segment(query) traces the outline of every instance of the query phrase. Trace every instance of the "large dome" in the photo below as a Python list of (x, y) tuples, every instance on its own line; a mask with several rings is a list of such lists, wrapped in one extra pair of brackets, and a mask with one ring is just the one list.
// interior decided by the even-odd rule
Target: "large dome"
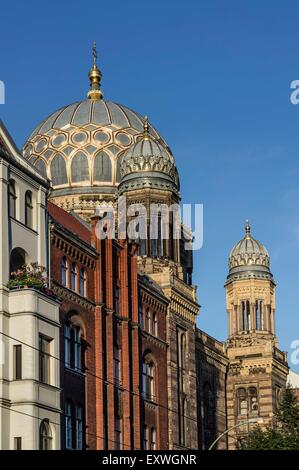
[[(140, 115), (126, 107), (109, 101), (88, 99), (65, 106), (53, 113), (37, 126), (30, 136), (23, 149), (24, 156), (46, 176), (51, 179), (56, 194), (70, 193), (76, 193), (78, 188), (85, 187), (88, 193), (88, 187), (93, 187), (92, 192), (98, 188), (98, 193), (114, 191), (115, 186), (119, 181), (119, 158), (122, 152), (127, 149), (138, 140), (143, 131), (143, 121)], [(150, 133), (152, 137), (166, 146), (162, 138), (154, 128), (150, 125)]]
[(272, 275), (270, 271), (270, 258), (267, 250), (261, 242), (252, 237), (249, 223), (247, 222), (245, 229), (246, 234), (232, 249), (229, 256), (229, 272), (228, 279), (257, 278), (263, 278), (272, 279)]
[[(56, 111), (39, 124), (31, 134), (23, 148), (23, 154), (41, 173), (52, 181), (53, 191), (51, 195), (53, 202), (67, 210), (73, 210), (79, 213), (88, 211), (87, 218), (91, 215), (99, 202), (103, 200), (112, 204), (116, 193), (116, 189), (120, 180), (120, 161), (123, 153), (142, 138), (143, 132), (143, 120), (140, 114), (122, 105), (103, 99), (103, 94), (100, 88), (101, 73), (94, 62), (89, 74), (91, 84), (88, 99), (67, 105)], [(171, 151), (161, 136), (152, 125), (149, 125), (149, 136), (163, 148), (171, 156)]]

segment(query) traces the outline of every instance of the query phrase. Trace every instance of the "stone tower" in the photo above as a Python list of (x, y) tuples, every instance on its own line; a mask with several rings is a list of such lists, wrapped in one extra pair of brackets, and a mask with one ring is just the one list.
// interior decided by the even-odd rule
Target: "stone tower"
[[(169, 149), (150, 135), (147, 119), (145, 119), (143, 136), (123, 154), (120, 169), (121, 177), (118, 189), (119, 196), (126, 198), (127, 213), (133, 215), (139, 213), (136, 231), (130, 236), (139, 243), (139, 252), (138, 263), (140, 272), (146, 273), (162, 288), (164, 293), (169, 300), (166, 335), (168, 346), (167, 358), (168, 384), (168, 413), (169, 449), (197, 449), (197, 437), (196, 378), (195, 349), (195, 338), (196, 318), (199, 308), (197, 301), (195, 288), (192, 284), (192, 250), (186, 250), (186, 243), (191, 237), (178, 221), (175, 208), (180, 200), (178, 175), (174, 159)], [(178, 230), (183, 232), (182, 237), (177, 237)], [(168, 207), (173, 210), (168, 212)]]
[(275, 282), (270, 271), (270, 260), (269, 255), (265, 247), (251, 235), (249, 223), (247, 221), (245, 237), (234, 246), (229, 257), (229, 272), (225, 285), (229, 335), (227, 343), (227, 354), (229, 361), (227, 384), (227, 428), (235, 427), (228, 435), (228, 449), (237, 449), (238, 440), (242, 439), (257, 422), (264, 426), (272, 422), (275, 409), (285, 386), (288, 372), (286, 353), (279, 351), (275, 328)]
[[(96, 64), (96, 52), (94, 49), (94, 63), (89, 73), (90, 89), (86, 99), (66, 106), (53, 113), (36, 127), (25, 144), (22, 154), (44, 175), (52, 181), (51, 201), (67, 211), (75, 213), (89, 222), (98, 208), (110, 206), (119, 220), (124, 209), (118, 196), (122, 197), (128, 210), (128, 219), (136, 219), (139, 204), (147, 213), (144, 225), (140, 219), (129, 238), (139, 243), (139, 271), (148, 275), (162, 288), (169, 301), (167, 316), (168, 391), (169, 448), (174, 449), (197, 448), (196, 374), (195, 359), (195, 339), (196, 317), (199, 309), (195, 288), (192, 284), (192, 251), (185, 249), (185, 240), (190, 246), (191, 234), (177, 222), (177, 214), (172, 211), (168, 214), (167, 209), (180, 203), (179, 177), (174, 157), (167, 143), (153, 126), (136, 112), (124, 106), (104, 99), (101, 87), (101, 73)], [(118, 229), (117, 238), (124, 239), (127, 235), (126, 222)], [(148, 407), (157, 411), (158, 404), (149, 400)], [(155, 233), (151, 233), (151, 218), (155, 220)], [(174, 235), (177, 230), (184, 235), (180, 238)], [(155, 215), (151, 211), (151, 205), (156, 205)], [(152, 332), (147, 331), (149, 338)]]

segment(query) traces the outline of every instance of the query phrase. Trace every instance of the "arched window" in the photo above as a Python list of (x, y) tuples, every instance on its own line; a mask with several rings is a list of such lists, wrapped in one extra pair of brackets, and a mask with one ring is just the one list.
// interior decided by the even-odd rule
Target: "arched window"
[(65, 354), (65, 366), (69, 368), (73, 369), (81, 373), (83, 369), (83, 364), (82, 337), (80, 328), (69, 323), (64, 324), (64, 332)]
[(149, 429), (147, 425), (144, 426), (143, 444), (143, 449), (145, 450), (149, 450)]
[(281, 387), (277, 386), (275, 388), (275, 406), (277, 410), (279, 406), (280, 401), (281, 403), (282, 392)]
[[(145, 256), (146, 254), (146, 239), (144, 236), (144, 234), (138, 234), (140, 235), (139, 236), (136, 240), (137, 245), (138, 243), (138, 255), (141, 256)], [(136, 228), (136, 229), (138, 232), (139, 233), (139, 229), (140, 224), (138, 224)]]
[(61, 284), (66, 287), (68, 287), (68, 263), (67, 258), (68, 257), (64, 256), (61, 261)]
[(142, 299), (140, 295), (139, 300), (138, 308), (139, 316), (139, 325), (141, 329), (143, 329), (144, 323), (144, 313)]
[(186, 334), (181, 334), (180, 345), (180, 363), (181, 369), (183, 369), (184, 370), (186, 366)]
[(81, 151), (78, 151), (75, 155), (72, 160), (71, 167), (71, 175), (72, 181), (73, 183), (85, 181), (88, 181), (90, 177), (89, 174), (89, 170), (88, 159), (86, 155)]
[(242, 330), (247, 332), (250, 331), (251, 327), (250, 307), (250, 305), (249, 301), (243, 301), (241, 302), (242, 316)]
[(76, 265), (77, 264), (73, 262), (71, 266), (71, 288), (73, 291), (77, 291), (77, 278), (78, 270)]
[(237, 391), (237, 398), (238, 410), (238, 414), (243, 416), (247, 416), (248, 412), (248, 406), (246, 389), (244, 388), (239, 388)]
[(70, 400), (66, 400), (65, 405), (65, 435), (66, 449), (73, 449), (73, 406), (71, 401)]
[(75, 327), (74, 329), (73, 327), (74, 335), (74, 352), (75, 352), (74, 356), (75, 361), (74, 362), (74, 366), (75, 370), (80, 371), (82, 370), (82, 349), (81, 334), (80, 329), (79, 327)]
[(149, 362), (145, 361), (143, 362), (142, 377), (142, 386), (143, 394), (144, 398), (153, 401), (155, 398), (155, 367), (153, 362)]
[(156, 430), (153, 426), (151, 429), (150, 436), (150, 450), (156, 450)]
[(15, 181), (14, 180), (10, 180), (8, 186), (8, 196), (9, 212), (9, 216), (13, 218), (16, 218), (16, 202), (17, 198), (16, 193)]
[(254, 387), (250, 387), (248, 392), (249, 398), (249, 412), (252, 414), (258, 414), (258, 402), (257, 389)]
[(163, 255), (163, 241), (164, 237), (163, 232), (163, 223), (161, 213), (152, 216), (151, 227), (151, 249), (152, 253), (151, 253), (153, 257), (162, 257)]
[(94, 168), (93, 177), (95, 181), (104, 182), (108, 182), (112, 181), (112, 170), (111, 161), (109, 155), (103, 151), (101, 151), (101, 152), (97, 154), (94, 160)]
[(40, 446), (39, 445), (40, 450), (52, 450), (52, 435), (50, 425), (48, 420), (46, 419), (45, 419), (41, 421), (39, 430)]
[(159, 335), (158, 334), (158, 329), (157, 314), (155, 311), (153, 314), (153, 329), (152, 334), (155, 336)]
[(263, 301), (261, 300), (256, 300), (255, 308), (256, 330), (263, 330)]
[(30, 228), (34, 227), (33, 226), (33, 209), (32, 196), (32, 192), (30, 191), (26, 191), (25, 196), (25, 225)]
[(39, 158), (34, 165), (38, 171), (42, 176), (47, 177), (46, 165), (44, 161), (40, 158)]
[(86, 273), (84, 268), (81, 268), (80, 271), (80, 289), (79, 289), (81, 297), (82, 296), (86, 296)]
[(82, 450), (83, 448), (83, 408), (81, 404), (78, 404), (76, 407), (76, 450)]
[(66, 164), (65, 160), (62, 155), (58, 154), (53, 158), (53, 159), (51, 163), (51, 178), (53, 185), (58, 185), (67, 184), (67, 177)]
[(27, 255), (24, 249), (23, 249), (19, 247), (13, 249), (10, 255), (10, 276), (11, 276), (26, 265), (27, 259)]
[(67, 367), (71, 367), (72, 361), (72, 344), (71, 327), (69, 324), (65, 324), (64, 327), (64, 333), (65, 353), (65, 366)]
[(145, 328), (146, 326), (146, 331), (147, 333), (151, 333), (151, 311), (149, 307), (147, 307), (146, 310), (146, 323)]

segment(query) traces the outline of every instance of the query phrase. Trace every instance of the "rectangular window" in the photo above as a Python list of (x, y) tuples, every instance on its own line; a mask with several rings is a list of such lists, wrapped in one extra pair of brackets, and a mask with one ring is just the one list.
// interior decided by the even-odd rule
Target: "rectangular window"
[(157, 314), (155, 311), (153, 314), (153, 327), (152, 331), (153, 330), (152, 334), (155, 336), (159, 335), (158, 334), (157, 327)]
[(83, 448), (83, 409), (81, 405), (77, 405), (76, 410), (76, 449), (78, 450), (82, 450)]
[(81, 336), (80, 329), (81, 328), (78, 327), (74, 328), (74, 366), (75, 370), (80, 371), (82, 371), (82, 349)]
[(144, 427), (144, 431), (143, 448), (145, 450), (149, 450), (149, 430), (147, 425), (145, 425)]
[(155, 428), (151, 428), (151, 433), (150, 446), (150, 450), (156, 450), (156, 432)]
[(115, 416), (115, 450), (122, 450), (122, 420), (119, 416)]
[(149, 307), (147, 307), (146, 312), (146, 331), (147, 333), (151, 333), (151, 312)]
[(115, 385), (119, 385), (121, 382), (121, 364), (120, 349), (117, 345), (115, 346), (114, 347), (113, 363), (114, 369), (114, 381)]
[(22, 451), (22, 437), (14, 437), (14, 450), (20, 451), (21, 449)]
[(256, 303), (255, 307), (256, 319), (256, 330), (262, 330), (264, 329), (263, 320), (263, 301), (261, 300), (257, 300)]
[(155, 399), (154, 392), (154, 366), (151, 362), (150, 364), (147, 363), (143, 363), (142, 374), (142, 390), (143, 396), (145, 399), (153, 401)]
[(250, 331), (251, 329), (251, 322), (250, 309), (250, 305), (249, 301), (243, 301), (241, 302), (242, 314), (242, 330), (245, 331)]
[(22, 378), (22, 345), (15, 345), (13, 346), (14, 358), (14, 380), (21, 380)]
[(51, 340), (40, 334), (39, 337), (39, 380), (44, 383), (46, 384), (50, 384), (50, 348)]
[(139, 325), (142, 330), (143, 328), (144, 321), (143, 316), (143, 309), (142, 300), (143, 299), (139, 298), (139, 305), (138, 309), (139, 319)]
[(118, 314), (120, 311), (120, 289), (118, 285), (115, 285), (114, 288), (114, 302), (115, 312)]
[(64, 331), (65, 349), (65, 365), (66, 367), (70, 367), (71, 365), (71, 329), (69, 325), (65, 325), (64, 327)]

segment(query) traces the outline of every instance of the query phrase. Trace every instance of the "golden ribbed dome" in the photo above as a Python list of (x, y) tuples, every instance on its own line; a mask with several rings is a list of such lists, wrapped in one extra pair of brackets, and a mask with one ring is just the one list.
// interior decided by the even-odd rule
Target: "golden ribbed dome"
[[(23, 155), (45, 176), (51, 180), (53, 188), (51, 195), (52, 200), (57, 204), (67, 210), (74, 210), (82, 215), (82, 211), (87, 211), (87, 219), (102, 200), (112, 203), (115, 197), (116, 191), (120, 181), (120, 162), (122, 154), (138, 142), (142, 137), (144, 131), (143, 120), (139, 114), (125, 106), (103, 99), (103, 93), (101, 89), (101, 80), (102, 74), (96, 63), (96, 48), (94, 44), (93, 51), (93, 65), (89, 72), (90, 86), (87, 99), (63, 107), (56, 111), (39, 124), (31, 134), (23, 148)], [(160, 145), (167, 154), (171, 155), (171, 151), (161, 136), (151, 125), (148, 124), (148, 134), (155, 146)]]
[[(143, 121), (140, 115), (126, 107), (109, 101), (88, 99), (64, 107), (52, 114), (36, 127), (24, 146), (23, 155), (46, 176), (51, 179), (54, 190), (67, 194), (76, 193), (78, 188), (93, 188), (92, 191), (100, 192), (114, 190), (119, 181), (119, 158), (122, 152), (127, 149), (138, 140), (143, 131)], [(154, 128), (150, 126), (150, 135), (158, 141), (164, 141)]]

